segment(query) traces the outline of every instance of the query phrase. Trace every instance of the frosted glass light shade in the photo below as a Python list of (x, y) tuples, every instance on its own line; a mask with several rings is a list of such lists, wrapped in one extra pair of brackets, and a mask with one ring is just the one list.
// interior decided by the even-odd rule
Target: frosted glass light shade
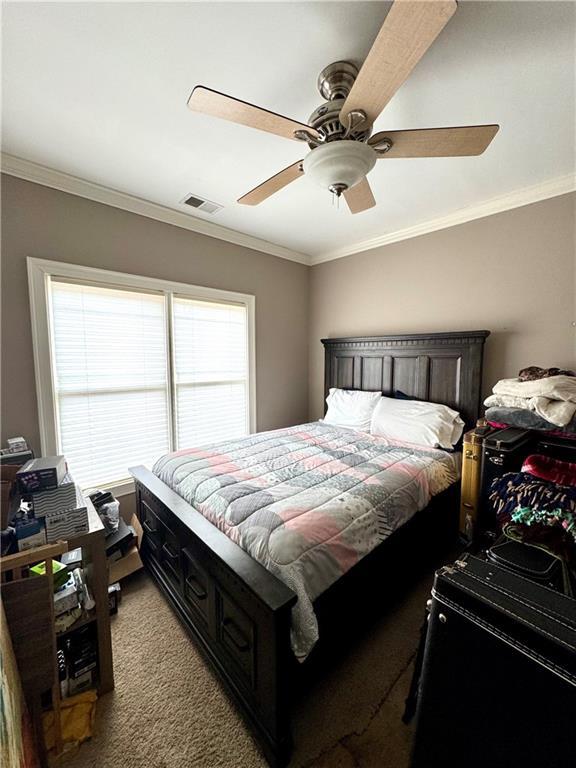
[(368, 145), (361, 142), (349, 140), (342, 140), (319, 146), (311, 151), (304, 160), (303, 165), (305, 176), (318, 185), (326, 189), (341, 186), (348, 188), (352, 187), (368, 174), (375, 164), (377, 156), (374, 150)]

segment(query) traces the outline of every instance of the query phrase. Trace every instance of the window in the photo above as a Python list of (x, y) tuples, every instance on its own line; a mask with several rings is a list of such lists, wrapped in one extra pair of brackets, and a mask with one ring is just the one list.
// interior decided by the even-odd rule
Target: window
[(173, 312), (175, 404), (178, 446), (194, 445), (243, 436), (248, 433), (248, 415), (247, 400), (248, 382), (246, 362), (247, 358), (246, 307), (241, 305), (212, 303), (174, 296)]
[(170, 450), (165, 300), (163, 295), (67, 283), (52, 280), (50, 286), (52, 313), (54, 391), (58, 416), (59, 450), (66, 456), (75, 480), (83, 487), (126, 479), (128, 458), (131, 465), (152, 463), (156, 458)]
[(254, 298), (246, 295), (195, 287), (29, 258), (29, 273), (36, 368), (43, 454), (64, 453), (73, 476), (82, 488), (110, 486), (120, 493), (129, 487), (128, 467), (143, 464), (150, 467), (157, 458), (171, 450), (244, 436), (254, 428), (253, 332)]

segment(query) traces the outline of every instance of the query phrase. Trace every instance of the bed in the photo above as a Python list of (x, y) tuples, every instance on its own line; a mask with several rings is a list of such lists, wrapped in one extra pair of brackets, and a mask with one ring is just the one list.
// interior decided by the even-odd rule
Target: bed
[[(308, 656), (322, 653), (318, 637), (318, 620), (321, 636), (347, 603), (370, 607), (370, 586), (383, 568), (424, 540), (429, 549), (455, 535), (457, 528), (457, 472), (454, 457), (441, 451), (417, 452), (317, 422), (249, 437), (234, 443), (181, 451), (158, 462), (154, 473), (140, 466), (130, 470), (135, 480), (137, 513), (143, 528), (142, 555), (146, 566), (250, 723), (271, 766), (286, 765), (291, 751), (290, 720), (291, 690), (297, 667), (306, 668)], [(325, 350), (325, 388), (358, 389), (391, 394), (398, 390), (412, 397), (449, 405), (459, 411), (467, 426), (472, 426), (478, 416), (483, 348), (488, 331), (475, 331), (323, 340)], [(404, 509), (402, 478), (410, 477), (411, 495), (434, 496), (426, 507), (415, 514)], [(305, 566), (308, 550), (313, 550), (326, 563), (321, 578)], [(319, 509), (327, 522), (318, 535)], [(383, 491), (379, 476), (387, 476), (387, 491)], [(307, 523), (313, 518), (317, 521), (312, 530)], [(372, 504), (366, 501), (372, 488)]]

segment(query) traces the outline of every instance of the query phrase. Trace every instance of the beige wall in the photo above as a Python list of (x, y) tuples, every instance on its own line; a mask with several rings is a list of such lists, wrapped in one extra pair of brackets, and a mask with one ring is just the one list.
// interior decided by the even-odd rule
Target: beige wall
[(257, 426), (262, 430), (306, 421), (308, 393), (307, 362), (308, 328), (308, 267), (202, 235), (8, 176), (2, 176), (2, 442), (9, 436), (24, 434), (36, 450), (40, 449), (33, 361), (26, 264), (26, 256), (32, 256), (206, 286), (254, 294), (256, 301)]
[(520, 367), (531, 364), (576, 366), (575, 331), (575, 194), (560, 197), (311, 268), (211, 238), (4, 175), (2, 191), (2, 438), (23, 433), (37, 450), (39, 443), (26, 268), (28, 255), (255, 294), (257, 318), (257, 422), (260, 430), (301, 422), (321, 414), (323, 394), (323, 353), (320, 338), (334, 336), (489, 328), (493, 332), (486, 346), (484, 388), (486, 393), (497, 378), (516, 374)]
[(311, 269), (310, 304), (310, 418), (317, 418), (323, 413), (323, 350), (320, 338), (354, 335), (481, 329), (489, 329), (492, 333), (486, 344), (483, 389), (487, 394), (497, 378), (516, 375), (521, 367), (533, 364), (545, 366), (560, 365), (576, 368), (575, 322), (575, 194), (570, 194), (316, 266)]

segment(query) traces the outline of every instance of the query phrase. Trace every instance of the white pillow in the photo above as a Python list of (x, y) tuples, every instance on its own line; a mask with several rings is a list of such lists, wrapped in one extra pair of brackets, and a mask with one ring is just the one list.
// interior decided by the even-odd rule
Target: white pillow
[(330, 424), (368, 432), (370, 428), (372, 415), (377, 403), (382, 397), (380, 392), (355, 391), (331, 388), (326, 401), (328, 408), (323, 422)]
[(376, 406), (372, 415), (370, 432), (374, 435), (384, 437), (391, 440), (425, 446), (451, 449), (460, 438), (464, 427), (464, 423), (457, 412), (444, 405), (419, 401), (382, 397)]

